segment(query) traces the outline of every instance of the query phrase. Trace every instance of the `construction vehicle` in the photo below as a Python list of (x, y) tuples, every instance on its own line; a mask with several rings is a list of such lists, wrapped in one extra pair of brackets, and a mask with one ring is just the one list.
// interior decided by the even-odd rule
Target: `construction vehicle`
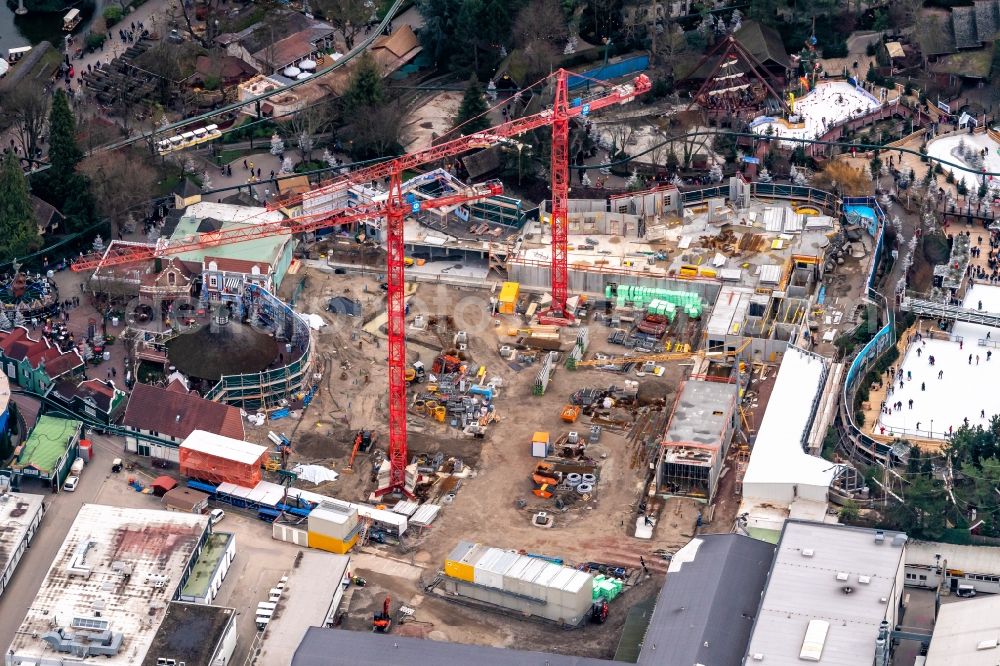
[(416, 360), (411, 367), (406, 369), (405, 378), (408, 383), (423, 383), (426, 379), (426, 372), (425, 367), (422, 362)]
[(180, 253), (266, 237), (309, 233), (337, 226), (384, 218), (387, 255), (386, 281), (388, 357), (389, 447), (390, 472), (384, 486), (377, 489), (375, 494), (401, 493), (412, 496), (412, 488), (407, 486), (407, 400), (405, 332), (405, 246), (403, 232), (406, 216), (414, 212), (480, 201), (504, 193), (501, 181), (491, 181), (469, 186), (458, 193), (417, 202), (408, 202), (403, 193), (403, 173), (418, 167), (503, 143), (533, 130), (552, 127), (550, 170), (552, 177), (552, 201), (550, 221), (551, 253), (551, 306), (545, 316), (539, 318), (541, 324), (566, 324), (573, 320), (567, 310), (568, 288), (569, 127), (571, 119), (585, 117), (600, 109), (630, 102), (652, 89), (652, 81), (643, 73), (626, 83), (570, 99), (568, 87), (570, 72), (560, 69), (554, 73), (555, 95), (551, 106), (535, 114), (512, 119), (493, 128), (448, 140), (424, 149), (336, 176), (316, 189), (271, 198), (267, 205), (267, 211), (295, 209), (310, 201), (346, 192), (352, 185), (387, 180), (388, 188), (386, 199), (274, 221), (245, 220), (246, 224), (204, 235), (197, 234), (179, 239), (160, 239), (154, 244), (113, 244), (104, 252), (95, 252), (73, 263), (72, 269), (77, 272), (152, 260)]
[(392, 618), (390, 613), (391, 599), (388, 594), (384, 599), (382, 611), (374, 614), (372, 625), (372, 631), (380, 633), (388, 633), (392, 625)]
[(590, 622), (597, 624), (604, 624), (607, 620), (609, 612), (609, 607), (608, 602), (603, 598), (593, 602), (590, 612)]
[(438, 375), (459, 372), (462, 365), (462, 360), (455, 356), (447, 354), (439, 354), (434, 360), (432, 366), (432, 373)]
[(369, 451), (377, 440), (377, 433), (369, 430), (362, 430), (357, 432), (354, 441), (352, 452), (348, 463), (343, 471), (353, 472), (353, 466), (356, 456), (359, 451)]
[(575, 423), (579, 416), (581, 411), (581, 406), (569, 404), (563, 407), (560, 416), (563, 421), (569, 423)]

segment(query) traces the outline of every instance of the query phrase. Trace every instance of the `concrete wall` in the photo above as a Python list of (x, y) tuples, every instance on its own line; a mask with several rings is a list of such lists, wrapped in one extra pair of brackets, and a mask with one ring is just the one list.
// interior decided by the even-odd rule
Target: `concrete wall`
[[(579, 270), (570, 266), (568, 272), (570, 293), (585, 293), (603, 298), (605, 286), (610, 283), (659, 288), (697, 293), (707, 304), (714, 304), (721, 289), (721, 283), (716, 281), (700, 280), (696, 281), (673, 278), (662, 278), (637, 274), (621, 274)], [(531, 287), (545, 288), (551, 285), (549, 265), (543, 264), (529, 264), (512, 261), (508, 267), (509, 280)]]

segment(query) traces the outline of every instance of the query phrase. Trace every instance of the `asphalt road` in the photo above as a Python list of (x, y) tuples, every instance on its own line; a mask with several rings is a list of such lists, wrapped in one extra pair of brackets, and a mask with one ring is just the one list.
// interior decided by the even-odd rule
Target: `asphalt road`
[(55, 494), (33, 481), (27, 481), (21, 488), (21, 492), (45, 494), (47, 509), (38, 531), (14, 573), (10, 583), (0, 598), (0, 646), (7, 647), (11, 642), (67, 534), (81, 506), (85, 503), (94, 502), (110, 472), (110, 461), (121, 453), (121, 442), (102, 436), (91, 436), (96, 450), (94, 462), (85, 469), (76, 492), (62, 492)]

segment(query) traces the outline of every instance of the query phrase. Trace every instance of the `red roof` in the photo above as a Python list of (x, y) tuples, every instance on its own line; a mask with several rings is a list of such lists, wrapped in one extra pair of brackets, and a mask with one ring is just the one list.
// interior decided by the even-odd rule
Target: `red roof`
[(26, 328), (22, 327), (16, 327), (12, 330), (7, 332), (0, 332), (0, 347), (6, 357), (19, 361), (27, 360), (32, 368), (37, 368), (44, 360), (46, 373), (51, 379), (60, 376), (84, 364), (83, 360), (78, 351), (74, 349), (66, 352), (62, 352), (51, 344), (48, 338), (42, 337), (36, 340), (30, 337)]
[(132, 389), (122, 422), (127, 427), (155, 432), (164, 436), (184, 439), (195, 430), (202, 430), (240, 440), (244, 439), (245, 433), (239, 408), (208, 400), (189, 392), (181, 392), (139, 383)]
[(271, 265), (266, 262), (228, 258), (210, 257), (206, 256), (203, 262), (203, 270), (209, 270), (210, 263), (214, 261), (217, 270), (228, 272), (234, 272), (248, 274), (252, 274), (255, 265), (263, 276), (271, 273)]

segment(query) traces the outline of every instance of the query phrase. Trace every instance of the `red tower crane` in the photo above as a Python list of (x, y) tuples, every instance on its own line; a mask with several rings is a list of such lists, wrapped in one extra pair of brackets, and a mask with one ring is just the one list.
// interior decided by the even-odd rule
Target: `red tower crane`
[(101, 266), (120, 265), (186, 251), (279, 234), (306, 232), (384, 215), (387, 221), (387, 319), (389, 394), (389, 448), (390, 475), (387, 484), (376, 491), (378, 495), (396, 492), (411, 493), (406, 484), (407, 446), (406, 421), (404, 251), (403, 227), (406, 213), (412, 210), (453, 205), (502, 193), (502, 185), (496, 181), (472, 187), (472, 191), (422, 202), (416, 207), (408, 206), (402, 191), (402, 173), (408, 169), (485, 147), (548, 125), (553, 127), (551, 162), (552, 176), (552, 315), (565, 317), (568, 287), (567, 268), (567, 227), (569, 174), (568, 137), (570, 120), (609, 106), (627, 103), (651, 88), (651, 81), (643, 74), (628, 84), (615, 86), (606, 94), (570, 99), (568, 91), (569, 72), (561, 68), (556, 74), (556, 92), (553, 107), (536, 114), (511, 120), (498, 126), (358, 170), (334, 179), (307, 193), (276, 199), (267, 205), (270, 210), (300, 205), (304, 198), (342, 191), (351, 185), (389, 177), (388, 198), (383, 202), (318, 213), (260, 225), (251, 224), (210, 234), (201, 234), (196, 240), (158, 241), (155, 247), (139, 245), (115, 245), (103, 256), (85, 258), (71, 265), (74, 271), (90, 270)]

